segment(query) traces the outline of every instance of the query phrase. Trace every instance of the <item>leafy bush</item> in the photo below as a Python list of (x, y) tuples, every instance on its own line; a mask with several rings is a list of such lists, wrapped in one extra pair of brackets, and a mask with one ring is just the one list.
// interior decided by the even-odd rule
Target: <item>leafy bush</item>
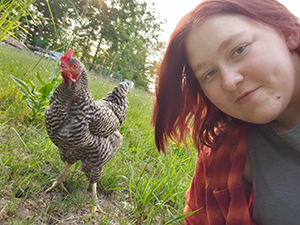
[(23, 95), (22, 100), (26, 101), (28, 106), (32, 111), (32, 120), (36, 120), (44, 116), (45, 108), (49, 105), (49, 101), (52, 94), (54, 90), (57, 86), (62, 80), (63, 79), (59, 78), (59, 73), (56, 73), (55, 67), (53, 70), (52, 76), (53, 75), (48, 81), (48, 82), (43, 81), (38, 71), (36, 74), (36, 77), (39, 82), (43, 85), (37, 92), (36, 89), (36, 85), (30, 80), (22, 80), (18, 78), (11, 75), (10, 76), (15, 83), (21, 88), (20, 93)]

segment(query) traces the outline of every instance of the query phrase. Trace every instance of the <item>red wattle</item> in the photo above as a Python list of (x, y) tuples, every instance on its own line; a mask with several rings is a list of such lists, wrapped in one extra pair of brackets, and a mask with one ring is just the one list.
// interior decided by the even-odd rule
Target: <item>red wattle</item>
[(67, 74), (69, 78), (72, 82), (76, 82), (76, 79), (73, 78), (71, 73), (67, 73)]
[(81, 72), (80, 72), (76, 75), (75, 80), (77, 80), (81, 74)]

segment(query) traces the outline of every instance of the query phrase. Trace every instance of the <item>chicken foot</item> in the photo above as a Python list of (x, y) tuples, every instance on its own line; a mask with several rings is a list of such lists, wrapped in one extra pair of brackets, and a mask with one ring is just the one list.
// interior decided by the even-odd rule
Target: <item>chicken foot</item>
[(56, 178), (51, 180), (53, 182), (51, 187), (49, 188), (45, 191), (46, 193), (50, 191), (54, 188), (58, 186), (59, 183), (67, 193), (69, 193), (65, 187), (64, 187), (63, 183), (65, 179), (67, 173), (71, 165), (72, 164), (67, 164), (67, 165), (64, 169)]
[(96, 205), (95, 206), (94, 212), (98, 212), (102, 213), (106, 214), (105, 213), (101, 208), (97, 202), (97, 190), (96, 192), (97, 183), (93, 183), (91, 184), (92, 190), (92, 203), (96, 203), (92, 205)]

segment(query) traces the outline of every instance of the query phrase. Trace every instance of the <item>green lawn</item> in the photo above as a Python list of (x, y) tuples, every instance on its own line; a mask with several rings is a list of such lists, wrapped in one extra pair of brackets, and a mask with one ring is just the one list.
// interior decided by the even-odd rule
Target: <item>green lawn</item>
[[(80, 161), (73, 165), (68, 173), (65, 184), (70, 194), (65, 193), (60, 187), (46, 194), (44, 192), (51, 184), (51, 179), (56, 177), (64, 167), (64, 163), (60, 159), (57, 149), (48, 138), (41, 115), (33, 120), (31, 114), (31, 110), (22, 99), (19, 88), (8, 75), (12, 75), (23, 80), (31, 80), (38, 90), (41, 85), (36, 77), (38, 72), (45, 81), (51, 78), (53, 69), (58, 65), (54, 62), (42, 59), (28, 52), (19, 50), (0, 44), (0, 149), (0, 224), (168, 224), (181, 224), (185, 221), (169, 222), (182, 215), (185, 202), (185, 191), (189, 187), (194, 171), (196, 155), (195, 149), (190, 145), (190, 152), (171, 143), (167, 157), (158, 153), (155, 147), (153, 130), (150, 124), (152, 110), (153, 96), (149, 93), (135, 89), (128, 92), (129, 106), (125, 121), (121, 129), (123, 140), (122, 146), (117, 153), (104, 169), (103, 175), (98, 183), (98, 194), (100, 206), (105, 209), (106, 214), (91, 214), (91, 191), (86, 177), (80, 170)], [(94, 75), (90, 75), (90, 86), (93, 97), (97, 99), (104, 97), (107, 93), (112, 90), (116, 83)]]

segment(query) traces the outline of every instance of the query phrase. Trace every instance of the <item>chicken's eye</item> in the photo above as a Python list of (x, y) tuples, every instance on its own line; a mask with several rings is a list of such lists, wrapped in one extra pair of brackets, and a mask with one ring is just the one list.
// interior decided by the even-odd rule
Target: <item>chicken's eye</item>
[(78, 63), (77, 65), (76, 63), (72, 65), (73, 69), (77, 69), (78, 67)]

